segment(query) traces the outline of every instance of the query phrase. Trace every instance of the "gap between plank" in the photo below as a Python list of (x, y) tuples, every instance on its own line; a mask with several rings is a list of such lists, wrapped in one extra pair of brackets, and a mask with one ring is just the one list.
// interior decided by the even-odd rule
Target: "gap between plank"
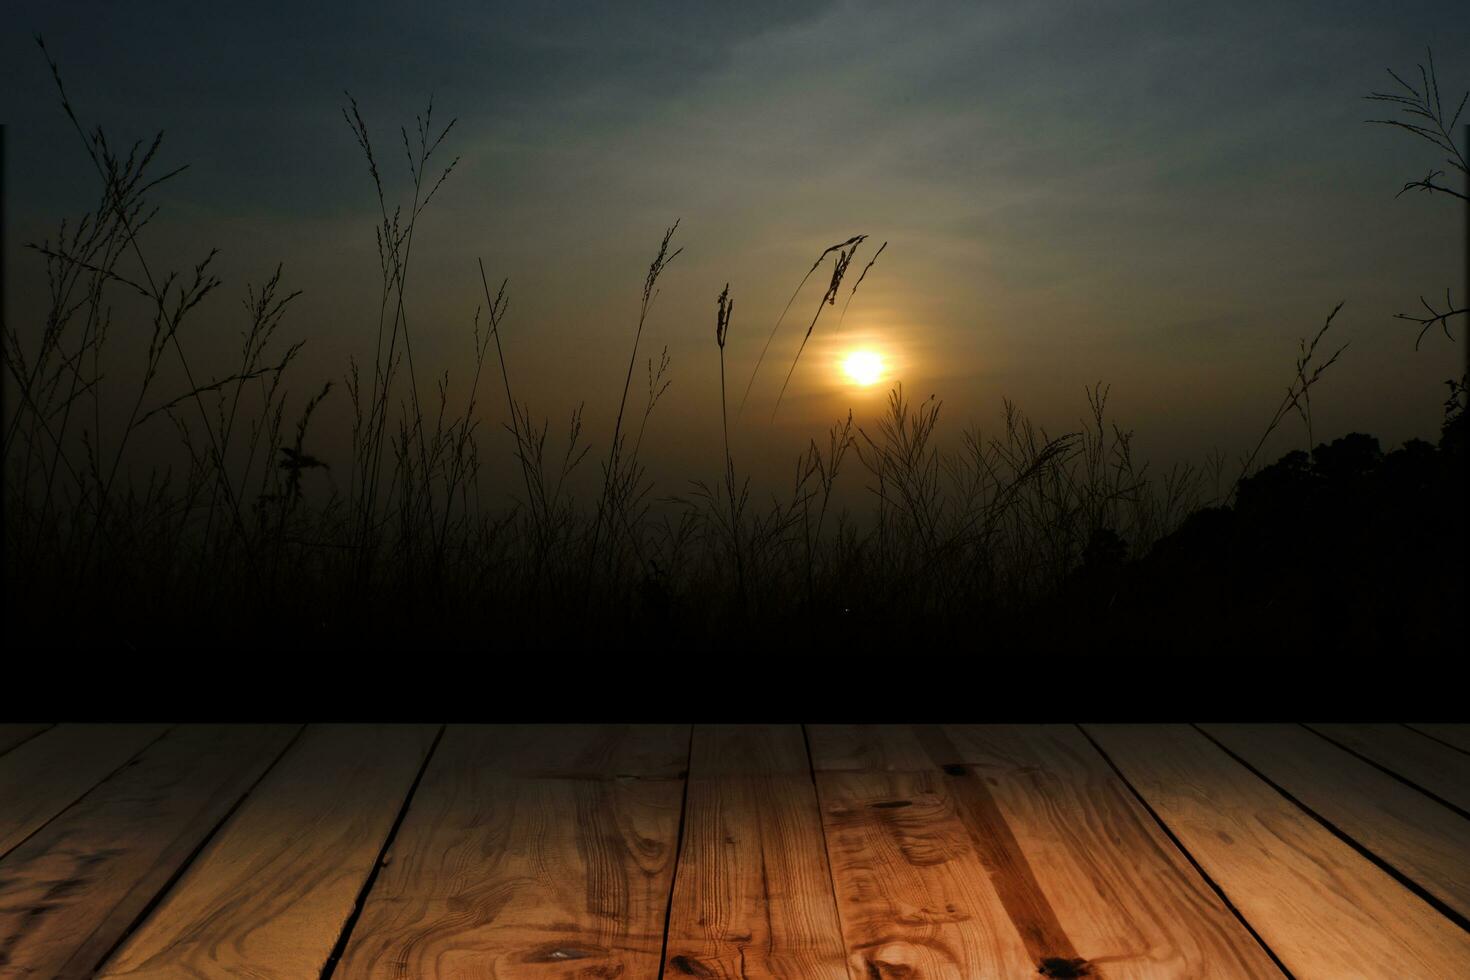
[(17, 749), (43, 734), (57, 727), (56, 723), (47, 724), (43, 727), (22, 739), (0, 753), (1, 757)]
[(147, 919), (171, 889), (255, 789), (294, 746), (308, 726), (302, 725), (277, 755), (239, 796), (235, 802), (183, 860), (161, 887), (118, 938), (93, 967), (93, 974), (99, 973), (106, 964)]
[(815, 768), (814, 757), (811, 750), (807, 723), (802, 723), (801, 728), (809, 766), (809, 772), (812, 782), (814, 798), (817, 804), (819, 825), (821, 829), (822, 838), (828, 873), (829, 887), (831, 891), (833, 906), (842, 935), (840, 936), (845, 956), (849, 952), (847, 944), (847, 935), (840, 902), (836, 893), (835, 880), (826, 825), (822, 817), (822, 805)]
[(1470, 920), (1363, 845), (1340, 828), (1307, 805), (1207, 732), (1197, 726), (1192, 726), (1224, 752), (1337, 837), (1465, 931), (1470, 932)]
[(1288, 980), (1296, 980), (1293, 974), (1229, 898), (1221, 886), (1210, 876), (1158, 813), (1128, 779), (1109, 755), (1082, 725), (1077, 724), (1078, 729), (1114, 772), (1124, 785), (1201, 877), (1248, 932)]
[(666, 905), (658, 973), (657, 980), (663, 980), (668, 952), (668, 945), (675, 889), (677, 885), (678, 868), (682, 853), (687, 813), (689, 786), (692, 776), (692, 749), (695, 725), (691, 722), (684, 774), (684, 784), (681, 797), (681, 806), (679, 823), (676, 838), (676, 852), (670, 878), (669, 893)]
[(1360, 753), (1307, 724), (1301, 723), (1303, 727), (1346, 752), (1379, 770), (1403, 784), (1419, 792), (1440, 804), (1450, 809), (1466, 819), (1470, 819), (1470, 813), (1454, 803), (1445, 799), (1432, 791), (1371, 758)]
[(1405, 723), (1400, 723), (1406, 728), (1422, 736), (1447, 747), (1452, 750), (1460, 753), (1470, 755), (1465, 749), (1439, 738), (1412, 725)]
[[(170, 726), (143, 746), (74, 799), (48, 818), (11, 847), (0, 854), (0, 860), (4, 859), (61, 816), (79, 803), (87, 796), (131, 764), (146, 751), (174, 730), (174, 726)], [(53, 730), (58, 726), (54, 726), (46, 731)]]
[(322, 980), (330, 978), (345, 950), (351, 934), (365, 906), (369, 894), (385, 864), (385, 859), (408, 812), (416, 792), (447, 729), (447, 725), (440, 726), (410, 787), (380, 850), (356, 898), (352, 911), (344, 924), (338, 939), (323, 966), (320, 976)]

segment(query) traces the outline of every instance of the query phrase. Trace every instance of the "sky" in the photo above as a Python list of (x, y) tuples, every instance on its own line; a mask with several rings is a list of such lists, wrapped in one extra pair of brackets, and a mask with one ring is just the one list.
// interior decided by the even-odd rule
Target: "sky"
[[(460, 160), (419, 225), (408, 304), (421, 385), (447, 369), (455, 398), (468, 382), (471, 318), (482, 300), (477, 258), (511, 295), (502, 339), (516, 395), (557, 428), (584, 401), (589, 433), (604, 446), (628, 367), (644, 274), (666, 226), (680, 222), (659, 297), (641, 339), (630, 410), (642, 412), (645, 361), (668, 346), (672, 384), (649, 423), (645, 454), (665, 489), (721, 472), (715, 299), (728, 281), (736, 304), (726, 361), (731, 392), (742, 392), (781, 309), (820, 251), (855, 234), (870, 235), (853, 271), (889, 242), (837, 329), (837, 307), (822, 314), (778, 412), (774, 397), (829, 276), (819, 270), (783, 324), (731, 434), (736, 457), (760, 476), (785, 477), (793, 454), (849, 410), (869, 429), (890, 385), (941, 401), (944, 438), (971, 424), (993, 432), (1008, 398), (1054, 433), (1078, 427), (1088, 384), (1109, 383), (1115, 422), (1135, 431), (1135, 451), (1163, 465), (1249, 450), (1291, 381), (1297, 346), (1342, 301), (1331, 337), (1350, 346), (1313, 394), (1317, 439), (1358, 429), (1395, 444), (1437, 434), (1447, 378), (1459, 375), (1463, 345), (1432, 333), (1416, 353), (1413, 329), (1393, 316), (1463, 284), (1463, 215), (1447, 197), (1395, 192), (1442, 161), (1430, 145), (1365, 121), (1384, 112), (1361, 97), (1411, 72), (1431, 45), (1446, 98), (1470, 87), (1470, 9), (1459, 3), (769, 3), (301, 4), (46, 3), (10, 0), (0, 41), (0, 118), (9, 126), (8, 316), (23, 337), (44, 319), (44, 268), (23, 247), (91, 207), (96, 182), (31, 35), (43, 34), (81, 116), (120, 144), (165, 131), (160, 167), (190, 166), (155, 195), (162, 210), (145, 243), (159, 266), (186, 269), (216, 245), (224, 288), (201, 310), (189, 348), (221, 374), (239, 343), (243, 290), (283, 263), (283, 283), (303, 292), (281, 329), (305, 340), (296, 403), (371, 354), (377, 313), (376, 196), (341, 107), (355, 96), (379, 149), (392, 200), (409, 192), (397, 132), (433, 99), (435, 122), (457, 119), (439, 161)], [(856, 349), (883, 357), (883, 381), (865, 388), (845, 379), (838, 365)], [(505, 443), (503, 393), (495, 383), (480, 390), (486, 440)], [(328, 456), (350, 413), (339, 391), (320, 416)], [(1306, 435), (1288, 423), (1271, 448), (1300, 448)]]

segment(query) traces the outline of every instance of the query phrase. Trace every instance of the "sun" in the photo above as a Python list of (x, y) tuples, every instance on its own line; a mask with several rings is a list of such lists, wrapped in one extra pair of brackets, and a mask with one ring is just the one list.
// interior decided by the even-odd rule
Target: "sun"
[(843, 373), (854, 383), (861, 386), (870, 386), (881, 380), (884, 372), (884, 362), (880, 354), (867, 350), (858, 350), (848, 354), (842, 362)]

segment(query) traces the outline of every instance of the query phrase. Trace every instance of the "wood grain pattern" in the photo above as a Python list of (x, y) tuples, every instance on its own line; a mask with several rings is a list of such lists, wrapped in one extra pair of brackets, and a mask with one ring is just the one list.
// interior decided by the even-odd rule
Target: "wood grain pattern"
[(1310, 728), (1386, 768), (1465, 811), (1470, 812), (1470, 757), (1398, 724), (1310, 724)]
[(810, 745), (813, 769), (818, 772), (853, 771), (882, 772), (917, 772), (937, 769), (941, 764), (930, 758), (917, 734), (923, 726), (848, 724), (844, 725), (810, 725), (807, 730)]
[(690, 774), (705, 778), (729, 776), (800, 775), (809, 777), (811, 768), (801, 725), (697, 725), (694, 730), (690, 758)]
[(973, 871), (993, 882), (1001, 905), (1024, 941), (1035, 971), (1046, 961), (1083, 961), (1090, 973), (1118, 977), (1280, 977), (1279, 969), (1139, 804), (1095, 749), (1071, 726), (812, 726), (809, 734), (818, 767), (877, 766), (887, 770), (926, 769), (932, 774), (952, 770), (943, 792), (961, 797), (958, 816), (974, 825)]
[(172, 730), (0, 861), (0, 975), (55, 980), (89, 976), (183, 864), (298, 732), (295, 726), (201, 726)]
[[(1104, 760), (1073, 726), (812, 726), (809, 735), (816, 765), (830, 772), (872, 766), (875, 770), (949, 772), (943, 793), (961, 797), (957, 817), (973, 826), (975, 853), (958, 859), (975, 865), (968, 873), (993, 882), (1002, 911), (1023, 939), (1034, 971), (1050, 960), (1114, 977), (1280, 977), (1279, 969), (1132, 796)], [(946, 975), (932, 963), (922, 975)], [(834, 878), (843, 884), (834, 853)], [(845, 927), (851, 916), (843, 905)]]
[(67, 808), (167, 730), (167, 725), (65, 725), (56, 726), (20, 745), (0, 758), (0, 855), (6, 854), (48, 821)]
[(1080, 956), (1093, 970), (1114, 979), (1280, 977), (1280, 970), (1075, 727), (1069, 726), (945, 726), (953, 744), (987, 785), (1056, 916)]
[(795, 725), (715, 725), (694, 727), (683, 840), (670, 910), (665, 978), (802, 978), (833, 980), (847, 977), (842, 936), (833, 895), (820, 816), (802, 729)]
[(0, 725), (0, 756), (19, 745), (52, 727), (48, 724), (5, 723)]
[(1180, 725), (1088, 726), (1087, 730), (1293, 974), (1302, 980), (1366, 980), (1455, 977), (1462, 974), (1470, 950), (1470, 936), (1347, 845), (1192, 728)]
[(1470, 917), (1470, 821), (1296, 725), (1201, 725), (1205, 730), (1301, 802), (1461, 914)]
[[(593, 727), (556, 734), (559, 764), (574, 775), (523, 776), (496, 768), (506, 757), (506, 729), (452, 726), (443, 737), (334, 973), (334, 979), (435, 977), (439, 980), (574, 977), (650, 977), (657, 974), (664, 917), (675, 859), (683, 783), (678, 779), (632, 777), (625, 771), (642, 750), (625, 749), (668, 734), (630, 732), (623, 749), (610, 752)], [(587, 772), (588, 761), (595, 759), (601, 770)]]
[(671, 904), (664, 976), (676, 980), (692, 977), (708, 980), (762, 980), (799, 977), (805, 980), (847, 980), (844, 945), (834, 900), (818, 806), (810, 775), (741, 776), (700, 777), (697, 758), (688, 787), (683, 845)]
[(817, 784), (851, 976), (932, 980), (940, 978), (1036, 976), (1038, 967), (999, 897), (942, 772), (819, 772)]
[(1470, 724), (1431, 723), (1422, 723), (1408, 726), (1432, 738), (1454, 747), (1463, 752), (1470, 753)]
[[(973, 769), (957, 762), (943, 762), (949, 792), (955, 795), (960, 816), (1001, 901), (1038, 967), (1052, 973), (1055, 965), (1080, 973), (1083, 962), (1036, 877), (1035, 871), (1022, 850), (988, 786)], [(954, 760), (962, 756), (945, 731), (935, 726), (923, 726), (914, 730), (928, 755), (935, 760)]]
[(320, 976), (438, 729), (432, 726), (333, 725), (310, 727), (246, 800), (144, 923), (106, 964), (99, 976), (140, 980), (241, 977), (257, 980), (284, 980)]
[(472, 726), (479, 730), (477, 764), (482, 771), (537, 777), (605, 779), (626, 776), (645, 778), (681, 778), (688, 764), (690, 729), (688, 725), (583, 724), (579, 725), (520, 724), (508, 725)]

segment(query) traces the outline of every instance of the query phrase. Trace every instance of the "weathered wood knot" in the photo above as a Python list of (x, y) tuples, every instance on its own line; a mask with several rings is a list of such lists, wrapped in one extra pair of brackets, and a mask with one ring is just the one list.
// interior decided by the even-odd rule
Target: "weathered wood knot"
[(680, 955), (674, 957), (669, 961), (670, 965), (685, 975), (700, 978), (712, 978), (717, 975), (706, 966), (687, 956)]
[(1042, 976), (1056, 980), (1071, 980), (1092, 976), (1087, 960), (1080, 958), (1048, 957), (1042, 959), (1037, 972)]
[(601, 946), (550, 943), (536, 948), (525, 955), (524, 961), (530, 963), (556, 963), (586, 958), (605, 957), (609, 951)]

